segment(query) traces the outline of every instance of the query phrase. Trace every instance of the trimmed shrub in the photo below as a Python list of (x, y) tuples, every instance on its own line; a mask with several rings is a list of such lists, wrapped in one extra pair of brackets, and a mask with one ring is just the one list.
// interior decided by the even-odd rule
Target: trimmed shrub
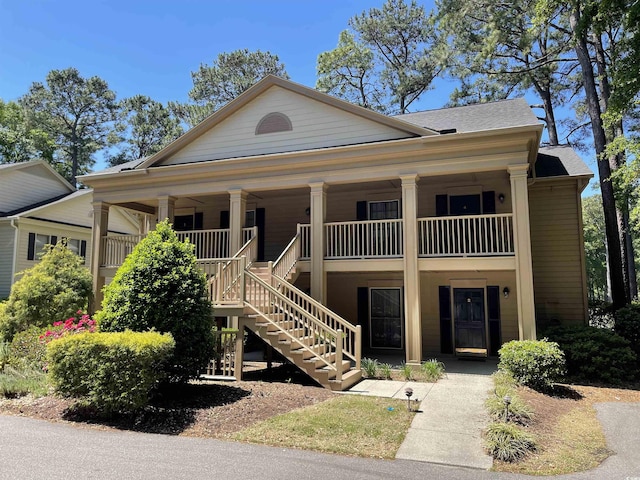
[(558, 344), (544, 340), (526, 340), (520, 341), (514, 340), (504, 344), (499, 351), (500, 361), (498, 367), (510, 373), (517, 382), (538, 390), (544, 390), (549, 388), (563, 377), (565, 370), (565, 360), (563, 352), (559, 348)]
[(212, 330), (213, 320), (211, 305), (207, 298), (205, 274), (196, 266), (193, 244), (179, 241), (168, 221), (158, 224), (156, 229), (140, 242), (118, 270), (113, 280), (104, 290), (103, 310), (96, 315), (100, 331), (111, 332), (123, 331), (127, 329), (141, 332), (153, 329), (165, 333), (171, 333), (175, 341), (174, 355), (167, 365), (170, 381), (185, 381), (199, 374), (214, 356), (214, 350)]
[(33, 267), (23, 272), (22, 277), (13, 285), (9, 298), (4, 307), (4, 311), (0, 317), (0, 338), (10, 342), (16, 333), (26, 329), (30, 326), (45, 327), (60, 319), (69, 317), (79, 310), (85, 310), (92, 293), (92, 278), (88, 269), (83, 266), (84, 260), (66, 248), (65, 243), (61, 242), (54, 246), (47, 246), (40, 262)]
[(615, 325), (614, 332), (630, 342), (630, 346), (635, 352), (637, 357), (640, 357), (640, 304), (636, 303), (617, 310), (614, 315), (615, 321)]
[(169, 334), (161, 334), (157, 332), (136, 332), (126, 331), (115, 333), (84, 333), (66, 336), (51, 342), (47, 345), (47, 357), (50, 377), (55, 390), (65, 396), (86, 399), (91, 406), (106, 414), (133, 412), (147, 405), (152, 391), (163, 378), (165, 362), (171, 357), (175, 343)]
[(507, 462), (514, 462), (520, 460), (530, 452), (536, 450), (536, 442), (534, 437), (530, 434), (514, 424), (499, 422), (494, 422), (488, 428), (485, 437), (485, 444), (488, 451), (495, 459)]
[(568, 375), (576, 381), (599, 382), (614, 384), (624, 383), (633, 379), (637, 365), (637, 358), (630, 346), (629, 341), (609, 330), (586, 326), (567, 326), (563, 327), (553, 327), (544, 332), (550, 339), (558, 343), (565, 354)]

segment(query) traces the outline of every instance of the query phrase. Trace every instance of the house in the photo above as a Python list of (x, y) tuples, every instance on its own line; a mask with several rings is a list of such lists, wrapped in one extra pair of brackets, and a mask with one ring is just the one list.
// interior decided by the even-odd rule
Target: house
[(191, 239), (207, 277), (216, 315), (228, 317), (231, 324), (250, 329), (323, 384), (342, 389), (358, 380), (361, 354), (394, 353), (404, 355), (407, 363), (416, 364), (432, 355), (447, 354), (481, 356), (494, 355), (502, 343), (514, 339), (535, 339), (537, 322), (584, 323), (587, 305), (580, 194), (593, 174), (569, 147), (539, 148), (542, 127), (524, 99), (407, 114), (389, 117), (345, 102), (292, 82), (269, 76), (153, 156), (118, 169), (82, 176), (82, 181), (94, 188), (93, 271), (96, 295), (141, 236), (107, 237), (106, 224), (115, 205), (139, 212), (149, 229), (159, 219), (169, 218), (182, 237)]
[[(91, 253), (92, 203), (92, 191), (88, 189), (78, 191), (62, 177), (43, 159), (21, 163), (0, 165), (0, 298), (7, 298), (18, 273), (35, 265), (44, 246), (66, 238), (68, 248), (86, 259), (87, 269), (90, 264)], [(120, 209), (115, 209), (110, 219), (110, 231), (125, 234), (138, 233), (138, 219)]]

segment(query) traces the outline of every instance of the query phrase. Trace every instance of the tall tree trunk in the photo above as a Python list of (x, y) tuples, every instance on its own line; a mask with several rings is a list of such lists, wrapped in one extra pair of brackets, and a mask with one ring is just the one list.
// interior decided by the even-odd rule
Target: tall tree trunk
[(544, 89), (539, 92), (542, 99), (544, 108), (548, 134), (549, 138), (549, 143), (551, 146), (555, 146), (559, 145), (558, 135), (553, 106), (551, 95), (551, 93), (548, 89)]
[[(637, 296), (637, 284), (635, 268), (634, 251), (629, 220), (629, 196), (627, 191), (619, 191), (617, 196), (616, 211), (623, 265), (623, 272), (625, 284), (625, 295), (629, 301)], [(596, 55), (596, 62), (598, 69), (600, 90), (601, 108), (602, 112), (608, 111), (611, 92), (606, 57), (601, 35), (594, 35), (594, 39)], [(608, 159), (612, 169), (616, 170), (626, 164), (626, 158), (624, 152), (612, 155)], [(625, 134), (621, 120), (614, 126), (608, 130), (608, 142)]]
[(607, 143), (601, 116), (601, 112), (593, 68), (587, 45), (585, 34), (579, 32), (580, 11), (578, 5), (574, 5), (574, 9), (570, 15), (570, 24), (575, 37), (575, 51), (580, 64), (586, 103), (593, 134), (595, 151), (597, 159), (604, 215), (607, 245), (609, 254), (609, 263), (612, 292), (612, 301), (614, 308), (620, 308), (629, 302), (625, 293), (625, 285), (623, 267), (614, 193), (611, 177), (612, 166), (603, 156)]

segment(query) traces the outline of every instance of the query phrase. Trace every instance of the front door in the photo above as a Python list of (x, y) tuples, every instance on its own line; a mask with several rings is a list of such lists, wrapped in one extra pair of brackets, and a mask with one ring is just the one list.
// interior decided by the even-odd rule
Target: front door
[(455, 345), (457, 353), (465, 353), (478, 354), (482, 353), (486, 354), (486, 332), (484, 288), (454, 288), (454, 314), (455, 336)]

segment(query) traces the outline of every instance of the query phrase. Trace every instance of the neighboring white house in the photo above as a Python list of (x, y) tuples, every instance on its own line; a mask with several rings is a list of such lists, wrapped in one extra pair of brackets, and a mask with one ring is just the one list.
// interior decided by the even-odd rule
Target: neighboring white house
[[(85, 258), (86, 267), (90, 266), (91, 250), (91, 229), (93, 222), (92, 189), (77, 190), (54, 170), (48, 163), (42, 160), (0, 165), (0, 298), (7, 297), (18, 273), (34, 265), (38, 260), (40, 252), (46, 244), (53, 244), (66, 237), (68, 247)], [(132, 234), (138, 232), (137, 218), (122, 209), (118, 209), (109, 221), (109, 230), (114, 233)]]

